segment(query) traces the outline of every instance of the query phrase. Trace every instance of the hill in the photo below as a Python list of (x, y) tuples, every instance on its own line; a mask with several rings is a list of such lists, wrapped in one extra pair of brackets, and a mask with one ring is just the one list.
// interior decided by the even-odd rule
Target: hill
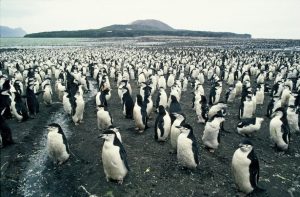
[(0, 26), (0, 37), (22, 37), (27, 34), (26, 33), (22, 28), (11, 28), (7, 26)]
[(150, 19), (148, 20), (138, 20), (126, 25), (118, 25), (120, 24), (108, 26), (99, 29), (95, 29), (72, 31), (60, 31), (44, 32), (29, 34), (25, 35), (25, 37), (87, 37), (85, 38), (91, 37), (95, 38), (96, 37), (126, 37), (149, 36), (180, 36), (203, 37), (207, 37), (230, 38), (251, 38), (251, 34), (238, 34), (230, 32), (219, 32), (201, 31), (179, 30), (174, 29), (168, 25), (162, 22), (157, 20)]

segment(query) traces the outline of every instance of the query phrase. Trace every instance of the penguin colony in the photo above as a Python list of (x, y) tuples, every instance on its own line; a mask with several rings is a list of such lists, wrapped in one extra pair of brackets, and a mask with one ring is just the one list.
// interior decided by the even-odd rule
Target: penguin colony
[[(82, 49), (69, 53), (65, 51), (63, 57), (59, 50), (54, 57), (47, 57), (45, 51), (32, 51), (37, 54), (45, 55), (43, 59), (25, 55), (21, 58), (19, 52), (2, 53), (0, 79), (1, 143), (2, 147), (13, 144), (13, 134), (6, 120), (14, 118), (17, 122), (28, 121), (32, 118), (39, 118), (39, 107), (41, 103), (48, 106), (53, 105), (53, 98), (57, 98), (66, 113), (75, 125), (84, 124), (84, 114), (94, 112), (85, 112), (85, 101), (84, 96), (90, 89), (90, 81), (96, 81), (98, 92), (95, 96), (95, 108), (97, 116), (96, 124), (101, 133), (100, 137), (105, 140), (100, 154), (107, 181), (112, 180), (122, 184), (126, 176), (130, 171), (130, 164), (127, 160), (127, 154), (122, 143), (121, 133), (126, 132), (124, 128), (117, 128), (119, 122), (113, 118), (110, 112), (114, 106), (123, 114), (125, 121), (134, 121), (136, 133), (153, 132), (153, 138), (160, 143), (171, 143), (172, 151), (176, 155), (179, 166), (187, 169), (196, 170), (202, 163), (199, 151), (203, 146), (211, 154), (222, 148), (222, 134), (227, 133), (234, 133), (240, 135), (241, 143), (233, 154), (231, 165), (233, 178), (238, 190), (247, 194), (259, 190), (259, 159), (254, 152), (255, 146), (250, 140), (256, 137), (256, 132), (269, 132), (270, 140), (263, 139), (274, 147), (274, 151), (288, 151), (294, 134), (299, 132), (300, 123), (299, 119), (300, 105), (300, 56), (296, 53), (288, 56), (282, 53), (246, 52), (230, 50), (221, 50), (215, 53), (203, 49), (193, 50), (178, 49), (175, 55), (156, 51), (152, 52), (135, 49), (127, 49), (123, 52), (115, 49), (102, 49), (95, 52)], [(62, 164), (67, 161), (70, 156), (69, 145), (60, 125), (53, 123), (47, 126), (48, 133), (47, 146), (48, 154), (55, 164)], [(236, 116), (236, 130), (225, 131), (227, 111), (232, 103), (239, 106)], [(190, 99), (191, 105), (184, 107), (194, 111), (194, 117), (188, 117), (184, 114), (181, 97), (191, 95)], [(197, 124), (203, 124), (204, 128), (200, 143), (193, 133), (199, 132), (197, 127), (192, 128), (191, 123), (193, 118), (197, 119)], [(259, 105), (267, 105), (266, 117), (256, 117), (256, 111)], [(269, 123), (269, 131), (260, 131), (261, 125), (264, 121)], [(119, 97), (120, 103), (110, 103), (111, 97)], [(265, 97), (271, 97), (270, 102), (265, 103)], [(208, 86), (211, 91), (205, 92), (204, 86)], [(224, 90), (224, 84), (229, 88)], [(132, 85), (137, 88), (132, 90)]]

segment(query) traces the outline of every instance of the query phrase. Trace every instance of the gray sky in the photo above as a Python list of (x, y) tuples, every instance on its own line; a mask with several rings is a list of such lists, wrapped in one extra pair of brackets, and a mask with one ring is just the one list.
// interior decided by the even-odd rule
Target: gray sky
[(114, 24), (127, 24), (138, 19), (156, 19), (164, 22), (175, 28), (184, 29), (210, 31), (224, 31), (240, 33), (250, 33), (255, 38), (281, 38), (300, 39), (300, 0), (0, 0), (0, 24), (12, 27), (21, 27), (29, 33), (45, 31), (66, 30), (92, 29)]

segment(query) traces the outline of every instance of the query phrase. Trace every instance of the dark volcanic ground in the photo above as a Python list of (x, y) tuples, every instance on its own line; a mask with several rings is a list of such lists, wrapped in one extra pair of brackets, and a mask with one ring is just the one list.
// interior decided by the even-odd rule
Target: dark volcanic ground
[[(230, 169), (232, 156), (243, 137), (237, 134), (236, 127), (238, 120), (238, 108), (240, 99), (236, 98), (234, 103), (229, 105), (224, 128), (230, 133), (222, 133), (220, 147), (213, 153), (208, 152), (202, 144), (201, 138), (203, 133), (204, 125), (196, 122), (196, 112), (191, 110), (192, 90), (190, 86), (187, 92), (183, 92), (181, 103), (183, 110), (187, 117), (187, 121), (194, 129), (194, 133), (199, 143), (200, 161), (199, 167), (196, 171), (183, 170), (177, 163), (176, 155), (171, 152), (171, 142), (159, 143), (154, 140), (154, 124), (156, 113), (152, 113), (152, 118), (149, 123), (150, 128), (141, 134), (137, 134), (134, 129), (134, 121), (125, 119), (122, 113), (120, 100), (117, 94), (115, 82), (111, 79), (110, 81), (113, 88), (112, 97), (109, 103), (109, 109), (114, 119), (114, 124), (120, 127), (124, 146), (127, 152), (129, 165), (131, 170), (121, 186), (113, 182), (106, 182), (101, 159), (103, 140), (97, 137), (101, 134), (97, 127), (95, 101), (94, 97), (96, 93), (95, 89), (85, 95), (86, 104), (83, 123), (76, 127), (69, 117), (64, 114), (62, 104), (57, 102), (57, 98), (54, 99), (55, 103), (48, 107), (41, 103), (41, 111), (35, 119), (20, 123), (15, 120), (7, 120), (13, 132), (13, 137), (17, 144), (1, 149), (1, 196), (88, 196), (80, 186), (84, 186), (90, 193), (99, 196), (227, 196), (240, 195), (234, 184)], [(265, 117), (261, 130), (251, 139), (260, 162), (260, 180), (259, 185), (268, 191), (257, 196), (300, 196), (300, 136), (295, 134), (291, 137), (290, 150), (286, 153), (279, 153), (274, 150), (269, 139), (269, 124), (270, 120)], [(67, 162), (60, 166), (54, 166), (47, 157), (46, 150), (46, 131), (43, 127), (52, 122), (56, 122), (62, 125), (63, 129), (67, 136), (71, 150), (73, 154)], [(264, 106), (257, 106), (256, 115), (262, 118), (266, 113), (266, 108), (270, 96), (266, 96)], [(135, 81), (130, 81), (133, 91), (133, 99), (139, 91)], [(210, 84), (205, 83), (205, 95), (209, 94)], [(222, 96), (224, 97), (227, 86), (224, 82)], [(153, 100), (157, 99), (155, 93)]]

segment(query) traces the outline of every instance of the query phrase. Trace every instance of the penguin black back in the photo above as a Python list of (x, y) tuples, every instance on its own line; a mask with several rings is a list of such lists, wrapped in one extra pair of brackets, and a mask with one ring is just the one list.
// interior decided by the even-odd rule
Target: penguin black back
[(173, 95), (171, 95), (171, 102), (170, 107), (169, 109), (170, 113), (180, 113), (182, 109), (181, 110), (181, 106), (180, 104), (177, 100), (177, 98)]
[(184, 127), (189, 129), (190, 131), (187, 137), (192, 141), (192, 149), (194, 156), (194, 157), (196, 164), (199, 164), (199, 153), (197, 141), (193, 133), (193, 128), (188, 124), (186, 123), (182, 125)]

